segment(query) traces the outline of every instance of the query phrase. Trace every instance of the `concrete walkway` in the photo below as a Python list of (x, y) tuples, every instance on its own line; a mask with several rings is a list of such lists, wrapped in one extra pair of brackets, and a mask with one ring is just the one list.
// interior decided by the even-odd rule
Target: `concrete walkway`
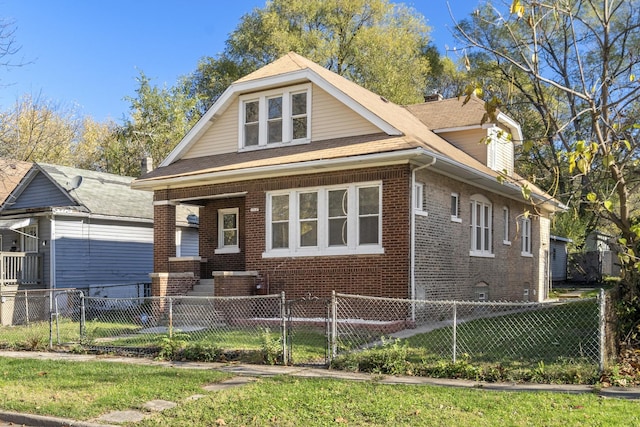
[[(382, 384), (401, 385), (430, 385), (500, 391), (523, 392), (594, 393), (600, 396), (609, 398), (640, 399), (640, 388), (623, 388), (619, 387), (601, 388), (586, 385), (552, 384), (489, 383), (466, 380), (442, 379), (408, 376), (395, 376), (375, 375), (309, 367), (253, 365), (230, 363), (174, 362), (157, 361), (143, 358), (132, 358), (98, 355), (40, 352), (0, 351), (0, 357), (47, 360), (94, 361), (162, 366), (187, 369), (212, 369), (232, 374), (233, 377), (220, 383), (203, 387), (203, 393), (209, 393), (233, 387), (240, 387), (262, 377), (285, 375), (307, 378), (326, 378), (356, 381), (374, 381)], [(181, 403), (155, 400), (146, 403), (143, 411), (117, 411), (105, 414), (95, 420), (89, 422), (0, 411), (0, 426), (16, 425), (46, 427), (110, 427), (122, 423), (138, 421), (152, 413), (174, 407)], [(206, 394), (199, 394), (186, 398), (192, 400), (202, 398)]]

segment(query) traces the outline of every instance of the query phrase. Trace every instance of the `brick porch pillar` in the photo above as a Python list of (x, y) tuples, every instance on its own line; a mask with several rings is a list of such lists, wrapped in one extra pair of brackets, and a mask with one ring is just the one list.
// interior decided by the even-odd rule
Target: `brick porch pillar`
[(159, 273), (170, 272), (169, 258), (176, 256), (176, 246), (175, 242), (176, 226), (176, 203), (165, 200), (154, 202), (154, 273)]

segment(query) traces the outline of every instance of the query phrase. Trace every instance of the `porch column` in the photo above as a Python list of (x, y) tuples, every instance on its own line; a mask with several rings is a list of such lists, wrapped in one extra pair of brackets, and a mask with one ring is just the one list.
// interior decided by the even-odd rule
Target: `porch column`
[(154, 202), (154, 273), (170, 272), (169, 258), (176, 256), (176, 244), (175, 240), (176, 228), (176, 203), (167, 200)]

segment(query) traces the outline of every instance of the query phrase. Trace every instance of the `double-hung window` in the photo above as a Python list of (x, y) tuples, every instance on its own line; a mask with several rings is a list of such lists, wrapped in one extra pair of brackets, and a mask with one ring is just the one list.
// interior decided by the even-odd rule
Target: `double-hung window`
[(287, 88), (268, 91), (256, 94), (244, 95), (240, 97), (240, 110), (239, 145), (240, 149), (246, 149), (276, 147), (292, 143), (296, 144), (310, 142), (310, 108), (311, 86), (306, 84)]
[(532, 250), (531, 231), (531, 219), (528, 217), (523, 217), (520, 224), (521, 228), (521, 256), (533, 256)]
[(492, 251), (492, 205), (488, 199), (480, 195), (475, 195), (471, 197), (470, 206), (471, 246), (470, 255), (475, 256), (493, 256)]
[(505, 206), (504, 208), (503, 206), (503, 244), (507, 245), (511, 245), (509, 232), (510, 226), (509, 228), (510, 222), (510, 213), (509, 208)]
[(382, 208), (380, 183), (360, 183), (331, 187), (296, 189), (267, 193), (266, 249), (264, 257), (363, 254), (382, 253)]
[(218, 247), (215, 252), (218, 253), (230, 253), (239, 252), (239, 228), (238, 224), (239, 208), (231, 208), (229, 209), (222, 209), (218, 210)]

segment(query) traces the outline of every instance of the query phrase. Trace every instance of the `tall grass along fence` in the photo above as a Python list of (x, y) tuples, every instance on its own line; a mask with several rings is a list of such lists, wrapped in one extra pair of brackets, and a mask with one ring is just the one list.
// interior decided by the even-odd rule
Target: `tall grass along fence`
[(559, 303), (433, 301), (378, 298), (334, 293), (331, 298), (312, 297), (288, 300), (284, 294), (246, 297), (152, 297), (118, 298), (90, 297), (77, 290), (2, 293), (0, 307), (0, 344), (4, 347), (31, 349), (64, 346), (75, 349), (204, 359), (203, 354), (219, 359), (241, 354), (254, 355), (256, 361), (275, 363), (315, 363), (324, 364), (386, 348), (398, 351), (407, 362), (436, 363), (454, 363), (468, 361), (504, 366), (542, 366), (560, 362), (589, 364), (602, 370), (607, 359), (607, 303), (602, 291), (598, 297)]

